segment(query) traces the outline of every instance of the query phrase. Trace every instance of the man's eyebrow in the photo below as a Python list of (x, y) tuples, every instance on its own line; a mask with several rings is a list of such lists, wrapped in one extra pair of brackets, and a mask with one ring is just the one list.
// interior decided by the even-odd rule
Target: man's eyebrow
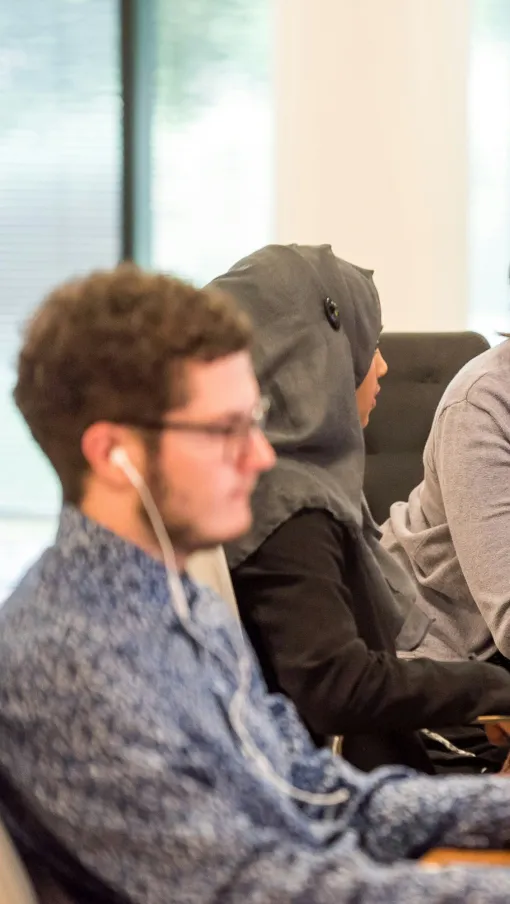
[(256, 400), (253, 404), (245, 409), (232, 409), (228, 411), (220, 412), (210, 418), (216, 422), (225, 421), (232, 421), (246, 418), (251, 416), (254, 410), (258, 404), (259, 400)]

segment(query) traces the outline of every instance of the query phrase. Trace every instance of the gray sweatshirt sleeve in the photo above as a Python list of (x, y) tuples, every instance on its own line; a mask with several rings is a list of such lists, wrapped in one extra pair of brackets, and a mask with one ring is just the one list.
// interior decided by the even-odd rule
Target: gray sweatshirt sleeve
[(476, 403), (468, 399), (455, 403), (443, 411), (437, 424), (435, 444), (435, 462), (448, 524), (458, 560), (470, 592), (499, 649), (505, 656), (510, 657), (510, 558), (508, 554), (508, 545), (510, 534), (510, 418), (508, 412), (502, 408), (492, 394), (487, 393), (487, 406), (484, 405), (484, 394), (479, 392)]

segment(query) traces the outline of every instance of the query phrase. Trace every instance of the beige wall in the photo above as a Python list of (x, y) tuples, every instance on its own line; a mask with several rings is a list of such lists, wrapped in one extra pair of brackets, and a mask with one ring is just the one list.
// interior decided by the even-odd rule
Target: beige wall
[(278, 241), (330, 242), (338, 255), (374, 269), (383, 304), (385, 328), (395, 330), (445, 330), (467, 326), (467, 156), (466, 85), (469, 0), (278, 0), (276, 72), (277, 94), (277, 237)]

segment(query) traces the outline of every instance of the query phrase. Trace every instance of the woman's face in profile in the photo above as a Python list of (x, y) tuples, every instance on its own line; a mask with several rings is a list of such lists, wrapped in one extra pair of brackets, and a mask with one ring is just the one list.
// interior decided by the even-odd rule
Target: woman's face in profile
[(379, 348), (377, 348), (374, 355), (368, 372), (363, 381), (356, 391), (356, 398), (358, 411), (361, 425), (363, 429), (367, 426), (372, 411), (376, 404), (377, 396), (380, 390), (379, 381), (386, 375), (388, 368)]

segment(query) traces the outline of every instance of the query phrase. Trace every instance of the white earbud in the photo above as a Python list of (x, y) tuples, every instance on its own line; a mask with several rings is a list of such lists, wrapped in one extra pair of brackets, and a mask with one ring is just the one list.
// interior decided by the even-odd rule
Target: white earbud
[(109, 456), (110, 462), (122, 470), (135, 488), (139, 489), (144, 483), (143, 479), (140, 473), (132, 463), (127, 453), (124, 448), (120, 446), (114, 447)]

